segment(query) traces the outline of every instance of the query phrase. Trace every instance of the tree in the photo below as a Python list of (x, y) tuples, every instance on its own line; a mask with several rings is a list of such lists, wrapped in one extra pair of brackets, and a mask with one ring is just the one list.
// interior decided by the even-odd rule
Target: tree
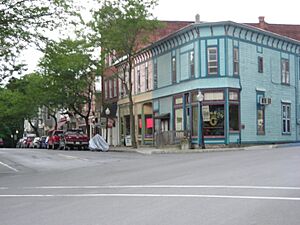
[(95, 68), (96, 62), (93, 58), (93, 49), (89, 43), (84, 39), (76, 40), (67, 39), (59, 42), (50, 42), (46, 48), (45, 55), (41, 61), (40, 66), (45, 76), (48, 77), (50, 83), (48, 88), (52, 88), (54, 93), (59, 97), (61, 97), (61, 101), (59, 105), (61, 109), (65, 109), (66, 113), (73, 114), (77, 114), (85, 120), (88, 136), (89, 134), (89, 118), (91, 114), (94, 91), (94, 85), (96, 66)]
[(43, 91), (43, 87), (41, 86), (42, 82), (41, 83), (42, 79), (38, 74), (34, 73), (33, 74), (29, 74), (19, 79), (12, 78), (6, 86), (6, 94), (10, 93), (10, 95), (6, 97), (6, 101), (12, 104), (6, 104), (7, 111), (6, 117), (12, 117), (18, 120), (22, 119), (23, 120), (27, 120), (38, 137), (39, 135), (37, 123), (36, 124), (39, 109), (43, 103), (44, 100), (42, 95)]
[(24, 64), (18, 62), (17, 58), (23, 49), (24, 50), (30, 43), (40, 47), (42, 42), (48, 41), (49, 31), (57, 28), (63, 24), (71, 14), (76, 15), (71, 11), (72, 0), (2, 0), (0, 4), (0, 83), (5, 77), (9, 76), (16, 71), (21, 72), (24, 66)]
[(150, 33), (162, 25), (157, 20), (153, 19), (153, 15), (149, 11), (157, 4), (157, 0), (116, 0), (114, 1), (105, 1), (100, 9), (93, 13), (93, 20), (91, 23), (91, 27), (95, 34), (93, 38), (95, 42), (101, 45), (102, 57), (102, 68), (106, 67), (103, 58), (108, 55), (112, 56), (114, 62), (121, 62), (117, 65), (121, 68), (122, 74), (115, 74), (122, 82), (125, 87), (129, 100), (130, 122), (130, 128), (133, 147), (137, 147), (135, 132), (135, 122), (133, 112), (133, 100), (132, 96), (133, 92), (132, 81), (132, 72), (134, 64), (134, 59), (143, 45), (149, 43)]

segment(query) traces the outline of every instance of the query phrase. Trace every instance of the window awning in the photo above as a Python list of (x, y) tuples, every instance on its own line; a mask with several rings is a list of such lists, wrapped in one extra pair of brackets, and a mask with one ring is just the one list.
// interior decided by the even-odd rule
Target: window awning
[(153, 118), (156, 119), (161, 119), (159, 120), (166, 119), (170, 119), (170, 113), (164, 113), (159, 115), (158, 115)]

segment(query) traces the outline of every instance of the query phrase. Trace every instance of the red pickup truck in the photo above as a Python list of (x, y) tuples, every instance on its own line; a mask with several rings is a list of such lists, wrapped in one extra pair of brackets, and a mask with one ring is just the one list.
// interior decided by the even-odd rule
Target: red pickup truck
[(53, 130), (49, 132), (48, 140), (47, 149), (58, 149), (59, 145), (60, 145), (60, 141), (63, 134), (63, 131), (61, 130)]
[(85, 134), (84, 133), (82, 129), (71, 129), (73, 130), (68, 130), (65, 132), (60, 140), (60, 144), (59, 148), (64, 150), (69, 149), (77, 148), (78, 149), (88, 149), (89, 141), (89, 137)]

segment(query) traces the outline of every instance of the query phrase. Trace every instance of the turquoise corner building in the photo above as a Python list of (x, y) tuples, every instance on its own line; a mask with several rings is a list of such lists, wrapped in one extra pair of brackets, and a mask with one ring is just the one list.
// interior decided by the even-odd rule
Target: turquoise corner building
[[(203, 135), (206, 144), (231, 144), (272, 143), (295, 142), (300, 140), (300, 110), (299, 106), (300, 52), (300, 42), (290, 38), (248, 25), (228, 21), (224, 22), (206, 23), (195, 22), (174, 33), (152, 44), (147, 50), (151, 52), (153, 69), (153, 115), (155, 119), (155, 132), (188, 130), (193, 144), (200, 145)], [(199, 111), (202, 104), (202, 117)], [(203, 98), (199, 99), (200, 92)]]

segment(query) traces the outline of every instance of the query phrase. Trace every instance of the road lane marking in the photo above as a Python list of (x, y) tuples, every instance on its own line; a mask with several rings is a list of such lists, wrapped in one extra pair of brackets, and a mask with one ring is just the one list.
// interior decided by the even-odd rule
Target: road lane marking
[(0, 164), (10, 169), (10, 170), (14, 170), (12, 171), (18, 172), (18, 170), (0, 161)]
[(68, 159), (79, 159), (79, 158), (74, 156), (63, 154), (59, 154), (57, 155)]
[(33, 198), (36, 197), (40, 198), (47, 197), (127, 197), (132, 198), (130, 197), (137, 198), (161, 197), (164, 198), (211, 198), (232, 199), (242, 199), (263, 200), (274, 200), (295, 201), (300, 201), (300, 197), (278, 197), (256, 196), (243, 196), (221, 195), (200, 195), (178, 194), (106, 194), (102, 193), (104, 194), (14, 194), (0, 195), (0, 198), (24, 198), (29, 197)]
[(226, 189), (259, 189), (280, 190), (300, 190), (300, 187), (296, 187), (272, 186), (240, 186), (232, 185), (234, 186), (226, 185), (101, 185), (97, 186), (47, 186), (25, 187), (21, 188), (24, 189), (113, 189), (134, 188), (185, 188), (189, 189), (196, 188), (207, 188)]

